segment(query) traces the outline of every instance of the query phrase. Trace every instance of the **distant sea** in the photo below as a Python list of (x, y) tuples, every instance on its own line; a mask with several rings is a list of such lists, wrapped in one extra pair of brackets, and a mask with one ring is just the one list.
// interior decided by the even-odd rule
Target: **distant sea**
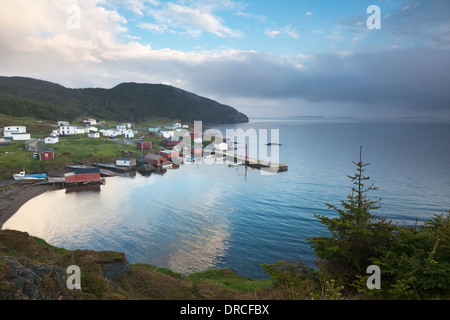
[[(148, 263), (186, 274), (213, 268), (232, 268), (240, 275), (256, 279), (267, 277), (259, 265), (285, 259), (300, 259), (307, 265), (314, 266), (314, 255), (307, 238), (327, 234), (326, 228), (319, 223), (313, 213), (336, 216), (336, 212), (327, 209), (325, 202), (339, 206), (351, 191), (352, 185), (347, 175), (353, 174), (356, 168), (352, 161), (358, 161), (361, 145), (363, 161), (370, 163), (365, 172), (379, 189), (368, 194), (371, 199), (381, 198), (381, 207), (374, 214), (386, 216), (401, 225), (421, 224), (435, 214), (440, 214), (450, 209), (450, 127), (448, 123), (408, 121), (372, 122), (353, 119), (293, 118), (289, 119), (253, 119), (249, 123), (214, 126), (221, 130), (238, 128), (260, 130), (278, 130), (279, 138), (279, 162), (288, 165), (288, 171), (272, 175), (264, 175), (258, 170), (242, 167), (230, 167), (225, 164), (184, 164), (178, 169), (170, 169), (163, 175), (154, 174), (143, 176), (139, 174), (109, 178), (100, 189), (75, 192), (60, 190), (50, 192), (28, 201), (2, 228), (21, 230), (42, 238), (54, 245), (72, 249), (112, 250), (125, 252), (131, 263)], [(238, 154), (245, 154), (245, 147), (236, 144)]]

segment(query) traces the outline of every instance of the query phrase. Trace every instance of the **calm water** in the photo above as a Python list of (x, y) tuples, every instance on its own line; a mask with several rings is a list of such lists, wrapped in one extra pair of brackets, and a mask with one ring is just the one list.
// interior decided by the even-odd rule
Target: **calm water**
[(42, 238), (54, 245), (72, 249), (113, 250), (125, 252), (131, 263), (149, 263), (186, 274), (214, 267), (230, 267), (241, 275), (254, 278), (266, 277), (259, 264), (300, 257), (306, 263), (312, 265), (315, 258), (306, 238), (323, 234), (327, 231), (319, 223), (312, 213), (335, 215), (334, 211), (326, 209), (325, 202), (338, 205), (350, 192), (352, 185), (346, 176), (356, 171), (352, 161), (358, 161), (359, 147), (363, 145), (363, 161), (372, 163), (365, 172), (380, 189), (371, 194), (371, 198), (382, 198), (382, 208), (374, 213), (388, 216), (401, 224), (414, 224), (417, 217), (421, 221), (450, 209), (450, 126), (446, 124), (394, 123), (371, 123), (289, 120), (254, 120), (247, 124), (215, 126), (220, 129), (230, 128), (279, 129), (279, 161), (289, 165), (289, 171), (273, 175), (262, 175), (260, 171), (224, 165), (186, 164), (160, 175), (109, 178), (99, 191), (67, 192), (63, 190), (48, 192), (28, 202), (2, 228), (21, 230)]

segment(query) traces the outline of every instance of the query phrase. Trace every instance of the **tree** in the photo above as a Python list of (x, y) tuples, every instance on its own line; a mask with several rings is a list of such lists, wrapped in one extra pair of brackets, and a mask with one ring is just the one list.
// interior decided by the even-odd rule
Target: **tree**
[(347, 196), (347, 200), (341, 202), (342, 209), (327, 203), (328, 208), (334, 210), (338, 213), (338, 217), (332, 217), (314, 214), (329, 230), (330, 236), (311, 237), (309, 240), (318, 258), (318, 265), (328, 278), (334, 279), (340, 284), (347, 286), (355, 280), (357, 275), (363, 274), (368, 266), (372, 264), (371, 259), (379, 256), (388, 249), (394, 237), (395, 225), (384, 217), (378, 217), (371, 212), (381, 207), (378, 204), (381, 199), (371, 201), (367, 196), (368, 192), (378, 189), (372, 184), (366, 184), (370, 177), (364, 175), (365, 169), (369, 164), (362, 161), (362, 146), (360, 152), (360, 158), (358, 162), (352, 162), (357, 166), (356, 174), (347, 176), (351, 179), (353, 185), (351, 194)]

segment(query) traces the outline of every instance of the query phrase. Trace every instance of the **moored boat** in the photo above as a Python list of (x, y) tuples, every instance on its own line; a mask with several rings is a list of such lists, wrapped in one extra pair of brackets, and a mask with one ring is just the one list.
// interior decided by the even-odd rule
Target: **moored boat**
[(13, 174), (14, 179), (17, 180), (47, 180), (48, 178), (46, 174), (26, 174), (25, 171), (22, 171), (18, 174)]

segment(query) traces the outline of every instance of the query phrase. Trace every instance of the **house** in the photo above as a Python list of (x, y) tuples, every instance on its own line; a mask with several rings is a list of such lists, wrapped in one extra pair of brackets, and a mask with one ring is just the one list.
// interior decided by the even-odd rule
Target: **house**
[(159, 167), (166, 164), (167, 162), (167, 158), (160, 156), (162, 155), (151, 154), (147, 154), (144, 159), (146, 163), (150, 164), (156, 167)]
[(57, 137), (49, 136), (51, 137), (46, 137), (44, 140), (45, 144), (54, 144), (59, 142), (59, 138)]
[(97, 123), (96, 119), (84, 119), (83, 122), (89, 125), (96, 125)]
[(98, 132), (98, 128), (97, 127), (89, 126), (85, 129), (89, 132), (90, 131)]
[(135, 134), (135, 131), (131, 129), (127, 129), (123, 131), (123, 133), (126, 139), (127, 138), (134, 138)]
[(65, 174), (65, 182), (68, 183), (78, 183), (93, 182), (100, 181), (100, 169), (98, 168), (77, 168), (74, 172), (68, 173)]
[(88, 135), (89, 138), (100, 138), (100, 133), (96, 132), (89, 132)]
[(165, 126), (166, 131), (167, 130), (172, 131), (176, 129), (178, 129), (176, 128), (178, 127), (173, 124), (169, 124)]
[(127, 129), (125, 124), (120, 124), (122, 125), (116, 125), (116, 130), (119, 130), (123, 132), (124, 131)]
[(182, 128), (184, 129), (188, 129), (189, 127), (189, 125), (183, 125)]
[(169, 139), (173, 137), (174, 137), (174, 131), (172, 130), (164, 130), (159, 133), (166, 139)]
[(161, 130), (160, 129), (159, 127), (150, 127), (148, 131), (150, 132), (157, 133)]
[(167, 140), (163, 140), (161, 143), (162, 146), (171, 147), (178, 145), (180, 142), (181, 141), (173, 140), (165, 139)]
[(68, 126), (70, 125), (68, 121), (58, 121), (57, 124), (58, 128), (60, 126)]
[(27, 151), (31, 151), (36, 152), (41, 149), (45, 147), (45, 142), (40, 139), (33, 139), (25, 141), (25, 147)]
[(87, 131), (86, 127), (81, 126), (77, 126), (75, 130), (76, 134), (85, 134)]
[(165, 150), (160, 152), (160, 156), (165, 157), (167, 159), (171, 159), (179, 157), (179, 152), (174, 150)]
[(26, 133), (26, 126), (6, 126), (8, 127), (4, 127), (4, 131), (3, 131), (5, 139), (6, 138), (12, 138), (12, 134), (15, 133)]
[(59, 134), (63, 136), (66, 135), (75, 135), (76, 133), (76, 126), (60, 126), (59, 129)]
[(181, 126), (182, 128), (181, 123), (174, 123), (173, 126), (177, 129), (181, 128)]
[(31, 138), (30, 133), (12, 133), (12, 140), (17, 141), (23, 141), (30, 140)]
[(141, 150), (147, 150), (151, 149), (152, 143), (148, 141), (145, 141), (141, 142), (137, 142), (137, 148)]
[(54, 152), (55, 151), (51, 148), (46, 147), (41, 149), (36, 153), (38, 153), (38, 157), (40, 161), (49, 160), (51, 160), (55, 158)]
[(128, 158), (120, 158), (116, 160), (116, 166), (127, 167), (132, 167), (136, 166), (136, 159)]
[(119, 130), (115, 129), (106, 129), (108, 130), (104, 130), (100, 131), (102, 132), (104, 137), (109, 137), (114, 138), (121, 135), (123, 133)]

